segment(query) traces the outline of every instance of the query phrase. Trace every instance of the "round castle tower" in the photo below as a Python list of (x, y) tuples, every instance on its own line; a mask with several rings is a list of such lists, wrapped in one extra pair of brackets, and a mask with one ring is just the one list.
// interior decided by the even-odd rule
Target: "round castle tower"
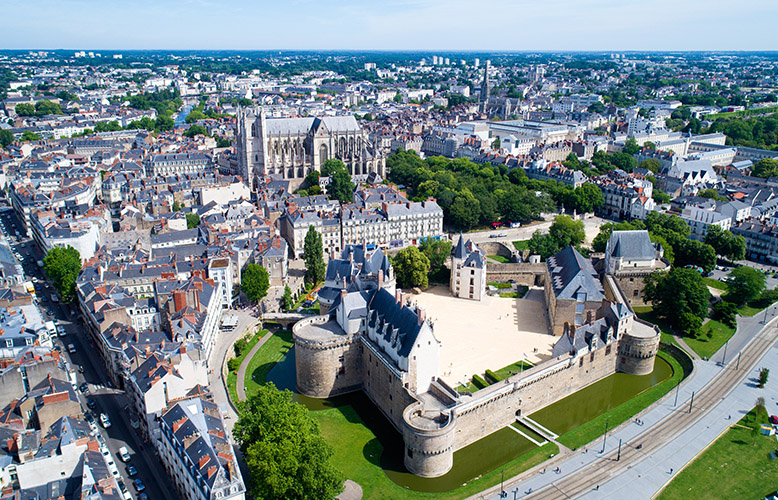
[(619, 350), (619, 359), (618, 370), (625, 373), (637, 375), (643, 375), (651, 373), (654, 368), (654, 364), (659, 347), (660, 341), (660, 331), (654, 327), (635, 321), (634, 326), (630, 331), (622, 334)]

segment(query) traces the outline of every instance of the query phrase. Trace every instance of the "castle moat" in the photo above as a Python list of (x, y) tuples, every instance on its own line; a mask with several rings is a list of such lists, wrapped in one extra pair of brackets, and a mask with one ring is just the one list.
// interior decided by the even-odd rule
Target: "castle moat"
[[(361, 391), (331, 398), (317, 399), (299, 394), (296, 389), (294, 347), (268, 373), (267, 380), (274, 383), (279, 389), (289, 389), (293, 394), (293, 399), (313, 411), (317, 411), (348, 406), (353, 407), (365, 426), (375, 435), (383, 449), (380, 457), (369, 456), (366, 451), (364, 458), (380, 466), (388, 478), (399, 486), (418, 492), (439, 493), (451, 491), (537, 448), (537, 444), (521, 435), (518, 430), (538, 442), (543, 442), (542, 438), (517, 422), (454, 452), (454, 467), (444, 475), (434, 478), (424, 478), (408, 472), (403, 463), (404, 450), (402, 437), (389, 421)], [(653, 372), (646, 375), (613, 374), (555, 403), (532, 414), (531, 418), (557, 434), (561, 435), (585, 423), (671, 377), (674, 369), (663, 358), (657, 357)]]

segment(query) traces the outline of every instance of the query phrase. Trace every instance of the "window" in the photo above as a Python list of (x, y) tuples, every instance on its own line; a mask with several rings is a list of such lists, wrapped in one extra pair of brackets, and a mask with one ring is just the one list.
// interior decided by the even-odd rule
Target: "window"
[(579, 357), (579, 368), (583, 366), (583, 365), (584, 360), (582, 356), (580, 359)]
[(610, 354), (611, 352), (611, 347), (612, 347), (611, 345), (607, 345), (606, 348), (606, 356)]

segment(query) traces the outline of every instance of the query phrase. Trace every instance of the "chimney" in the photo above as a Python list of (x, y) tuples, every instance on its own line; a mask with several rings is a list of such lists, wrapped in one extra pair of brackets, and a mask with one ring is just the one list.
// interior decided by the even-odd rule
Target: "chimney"
[(186, 292), (182, 290), (176, 290), (173, 292), (174, 308), (174, 312), (177, 312), (186, 307)]
[(383, 285), (384, 277), (383, 270), (379, 270), (378, 273), (378, 288), (379, 290), (382, 289)]
[(199, 296), (200, 290), (196, 289), (195, 289), (191, 292), (193, 292), (193, 299), (194, 303), (193, 307), (198, 311), (200, 311), (200, 307)]
[(395, 300), (397, 304), (402, 304), (403, 300), (403, 294), (401, 289), (397, 288), (395, 292)]
[(419, 323), (420, 327), (424, 322), (426, 318), (426, 312), (424, 308), (420, 307), (417, 306), (418, 325)]

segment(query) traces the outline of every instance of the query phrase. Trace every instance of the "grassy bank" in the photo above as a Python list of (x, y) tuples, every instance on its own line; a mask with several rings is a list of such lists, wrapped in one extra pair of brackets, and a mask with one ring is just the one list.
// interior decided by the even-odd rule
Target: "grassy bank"
[(727, 284), (723, 282), (716, 279), (705, 277), (703, 280), (707, 286), (726, 292), (728, 289)]
[[(247, 345), (241, 355), (236, 358), (237, 359), (236, 366), (240, 366), (245, 358), (251, 350), (268, 331), (267, 329), (262, 329), (251, 337), (248, 341)], [(237, 394), (237, 368), (236, 370), (228, 372), (226, 383), (227, 383), (228, 393), (230, 398), (234, 403), (238, 401)]]
[(673, 356), (661, 350), (658, 355), (670, 364), (673, 370), (673, 375), (668, 379), (648, 389), (626, 402), (612, 409), (560, 436), (559, 442), (573, 449), (578, 448), (594, 440), (603, 434), (607, 422), (608, 428), (613, 429), (642, 411), (673, 389), (686, 375), (680, 362)]
[(441, 493), (420, 492), (409, 490), (391, 481), (380, 466), (380, 458), (383, 448), (380, 442), (365, 424), (351, 405), (310, 413), (319, 423), (323, 435), (334, 451), (333, 461), (346, 477), (357, 482), (363, 488), (363, 498), (369, 500), (436, 499), (461, 499), (475, 494), (500, 482), (503, 469), (505, 478), (509, 478), (545, 461), (552, 454), (558, 454), (558, 448), (551, 443), (535, 448), (500, 467), (480, 477), (453, 491)]
[(776, 448), (775, 438), (761, 435), (754, 435), (752, 428), (762, 423), (767, 423), (768, 416), (764, 408), (754, 408), (718, 439), (693, 462), (677, 475), (659, 496), (660, 500), (685, 500), (691, 498), (703, 498), (711, 500), (741, 498), (762, 498), (775, 491), (778, 484), (778, 464), (769, 460), (769, 453)]
[(292, 333), (288, 330), (279, 330), (274, 333), (256, 353), (249, 363), (246, 370), (245, 383), (246, 396), (250, 397), (258, 390), (259, 386), (266, 384), (266, 375), (270, 370), (283, 356), (293, 346)]
[(530, 248), (528, 246), (529, 240), (519, 240), (517, 241), (513, 241), (513, 244), (515, 248), (519, 251), (527, 250)]
[(672, 331), (670, 327), (663, 319), (658, 317), (654, 311), (652, 306), (634, 306), (633, 309), (636, 315), (641, 319), (650, 323), (657, 325), (661, 331), (661, 341), (667, 343), (677, 345), (677, 343), (672, 334)]
[(487, 255), (488, 258), (493, 260), (499, 263), (508, 263), (512, 262), (508, 258), (498, 255), (494, 254), (496, 255)]
[[(685, 337), (684, 342), (700, 356), (704, 358), (709, 358), (714, 354), (731, 338), (736, 330), (716, 320), (710, 320), (702, 326), (702, 336), (698, 338)], [(706, 336), (709, 332), (711, 337)]]

